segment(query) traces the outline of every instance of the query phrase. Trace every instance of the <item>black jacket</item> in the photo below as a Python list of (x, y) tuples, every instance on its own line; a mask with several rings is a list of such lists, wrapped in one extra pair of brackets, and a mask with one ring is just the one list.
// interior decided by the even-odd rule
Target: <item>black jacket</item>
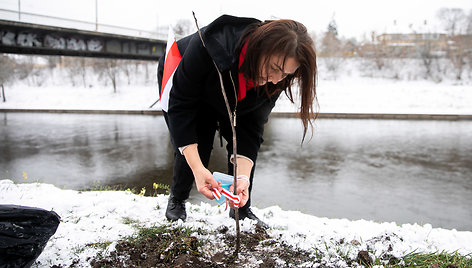
[[(231, 131), (228, 114), (221, 89), (219, 78), (214, 61), (222, 74), (227, 96), (231, 107), (231, 112), (235, 110), (236, 98), (235, 93), (238, 87), (238, 66), (239, 54), (235, 53), (240, 37), (251, 23), (259, 23), (258, 20), (250, 18), (241, 18), (223, 15), (201, 30), (206, 47), (204, 47), (197, 32), (178, 41), (177, 43), (182, 59), (174, 75), (173, 86), (169, 96), (168, 125), (175, 148), (191, 144), (198, 143), (196, 131), (196, 117), (200, 109), (210, 109), (220, 123), (221, 133), (231, 145)], [(280, 93), (268, 98), (264, 92), (256, 88), (248, 91), (246, 97), (237, 104), (236, 137), (237, 135), (237, 153), (256, 161), (258, 151), (263, 140), (264, 125), (268, 120), (269, 115)], [(158, 73), (160, 88), (164, 61), (161, 57)]]

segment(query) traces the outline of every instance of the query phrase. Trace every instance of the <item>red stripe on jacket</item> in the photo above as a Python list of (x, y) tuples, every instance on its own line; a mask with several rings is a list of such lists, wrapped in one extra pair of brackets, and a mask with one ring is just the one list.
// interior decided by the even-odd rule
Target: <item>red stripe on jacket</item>
[[(253, 84), (252, 80), (247, 81), (244, 77), (243, 73), (239, 72), (238, 73), (238, 80), (239, 84), (238, 91), (238, 102), (245, 98), (247, 91), (254, 87), (254, 82)], [(247, 51), (248, 41), (246, 41), (241, 51), (239, 58), (238, 71), (241, 67), (243, 62), (244, 62), (246, 51)]]

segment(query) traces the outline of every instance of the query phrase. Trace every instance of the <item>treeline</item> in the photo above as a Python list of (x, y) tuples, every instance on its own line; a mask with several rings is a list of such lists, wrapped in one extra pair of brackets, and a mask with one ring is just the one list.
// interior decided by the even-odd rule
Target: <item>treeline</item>
[(46, 85), (56, 85), (58, 86), (67, 84), (77, 87), (82, 87), (107, 86), (111, 85), (116, 93), (120, 85), (155, 85), (157, 80), (156, 76), (158, 63), (147, 61), (95, 58), (58, 56), (19, 55), (5, 54), (0, 54), (0, 85), (19, 83), (23, 83), (27, 85), (40, 87)]
[[(335, 79), (340, 76), (356, 71), (362, 76), (395, 79), (405, 79), (412, 80), (423, 79), (440, 82), (446, 79), (463, 80), (472, 80), (472, 11), (467, 15), (464, 10), (443, 8), (436, 13), (443, 26), (444, 31), (440, 33), (412, 29), (411, 33), (385, 33), (379, 34), (372, 32), (369, 38), (359, 41), (353, 38), (347, 39), (339, 36), (337, 24), (333, 18), (329, 23), (326, 31), (320, 34), (313, 34), (318, 58), (319, 75), (329, 79)], [(55, 85), (59, 86), (67, 84), (77, 87), (112, 86), (114, 93), (118, 90), (120, 85), (146, 85), (153, 86), (157, 85), (156, 71), (158, 63), (142, 61), (76, 57), (54, 56), (35, 56), (0, 54), (0, 87), (1, 98), (5, 101), (4, 86), (16, 83), (24, 83), (31, 86)], [(174, 29), (177, 36), (183, 36), (193, 32), (192, 23), (186, 20), (181, 20)], [(348, 65), (351, 70), (346, 70)]]
[(442, 8), (436, 14), (441, 23), (443, 31), (435, 32), (429, 29), (427, 22), (416, 28), (410, 25), (410, 32), (406, 33), (396, 32), (379, 33), (372, 32), (369, 37), (359, 42), (355, 38), (347, 39), (339, 37), (337, 25), (333, 17), (326, 31), (318, 36), (314, 35), (318, 56), (324, 58), (327, 70), (334, 73), (345, 63), (345, 59), (354, 57), (362, 59), (365, 64), (374, 66), (381, 73), (395, 64), (410, 59), (420, 68), (424, 70), (423, 78), (440, 82), (444, 78), (450, 76), (459, 81), (465, 78), (472, 78), (472, 9), (468, 15), (461, 9)]

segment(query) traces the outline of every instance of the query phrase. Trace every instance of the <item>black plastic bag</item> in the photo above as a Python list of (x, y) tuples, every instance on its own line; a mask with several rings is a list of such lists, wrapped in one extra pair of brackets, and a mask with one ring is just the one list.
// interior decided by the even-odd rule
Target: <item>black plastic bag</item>
[(0, 268), (26, 267), (30, 267), (39, 256), (43, 250), (50, 237), (55, 233), (60, 222), (60, 218), (55, 212), (37, 208), (13, 205), (0, 205)]

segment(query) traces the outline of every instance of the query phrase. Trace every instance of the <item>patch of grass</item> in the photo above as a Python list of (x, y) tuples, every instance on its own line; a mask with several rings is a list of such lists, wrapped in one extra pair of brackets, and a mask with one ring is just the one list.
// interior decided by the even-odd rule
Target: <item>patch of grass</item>
[(102, 185), (99, 181), (95, 181), (92, 185), (91, 187), (81, 190), (82, 191), (123, 191), (128, 190), (136, 194), (136, 190), (134, 189), (126, 189), (122, 186), (120, 185), (112, 186), (106, 185)]
[(146, 187), (142, 187), (139, 189), (135, 188), (137, 187), (130, 188), (120, 185), (108, 186), (110, 185), (102, 185), (99, 181), (95, 181), (92, 185), (91, 187), (80, 190), (83, 191), (128, 191), (136, 195), (145, 196), (151, 196), (155, 197), (159, 194), (164, 194), (168, 195), (170, 192), (170, 186), (165, 184), (159, 183), (153, 183), (152, 188), (154, 189), (151, 191), (147, 191)]
[(110, 241), (104, 241), (106, 242), (101, 242), (89, 243), (85, 246), (89, 247), (93, 247), (92, 248), (105, 250), (106, 248), (112, 244), (112, 242)]
[(157, 194), (162, 194), (169, 195), (170, 191), (170, 185), (159, 183), (153, 183), (153, 196), (157, 196)]
[[(361, 265), (361, 267), (376, 267), (399, 268), (411, 267), (428, 268), (467, 268), (472, 267), (472, 253), (466, 255), (462, 255), (457, 252), (448, 253), (444, 251), (432, 253), (419, 253), (415, 251), (411, 252), (400, 258), (397, 258), (385, 251), (380, 257), (375, 257), (372, 260), (369, 256), (374, 256), (374, 252), (362, 251), (357, 252), (357, 258), (352, 259), (351, 249), (345, 250), (347, 249), (342, 250), (333, 244), (329, 245), (325, 242), (325, 250), (321, 250), (316, 248), (312, 248), (310, 260), (312, 263), (316, 263), (325, 258), (329, 249), (337, 254), (331, 256), (340, 260), (350, 267), (353, 266)], [(291, 255), (290, 259), (298, 259), (301, 257)], [(305, 259), (307, 257), (302, 255)]]
[(431, 268), (461, 268), (472, 267), (472, 253), (467, 255), (461, 255), (456, 252), (450, 253), (442, 251), (444, 252), (428, 253), (430, 254), (412, 252), (408, 254), (402, 258), (404, 264), (398, 265), (399, 264), (390, 267), (408, 267)]
[(131, 218), (129, 217), (123, 217), (122, 220), (123, 224), (130, 225), (136, 226), (135, 227), (139, 225), (139, 221)]

